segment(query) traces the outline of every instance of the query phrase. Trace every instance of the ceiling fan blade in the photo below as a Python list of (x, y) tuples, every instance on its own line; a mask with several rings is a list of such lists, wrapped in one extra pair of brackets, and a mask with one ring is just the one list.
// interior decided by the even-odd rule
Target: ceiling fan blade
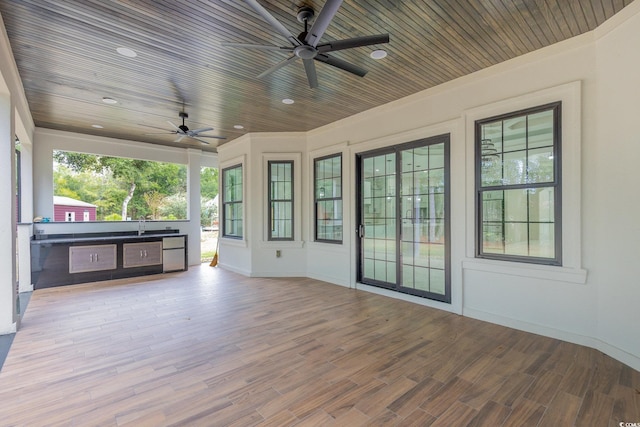
[(378, 34), (380, 35), (375, 35), (359, 37), (347, 39), (328, 42), (318, 46), (318, 52), (323, 53), (352, 48), (387, 43), (389, 42), (389, 34)]
[(292, 56), (279, 62), (262, 73), (258, 75), (258, 78), (262, 78), (270, 74), (286, 65), (291, 62), (296, 60), (298, 58), (296, 55), (292, 55)]
[(227, 137), (220, 136), (208, 135), (199, 135), (196, 137), (201, 138), (210, 138), (219, 139), (224, 140), (222, 139), (227, 139)]
[(174, 131), (165, 131), (165, 132), (147, 133), (143, 134), (146, 135), (167, 135), (172, 134), (170, 135), (174, 135), (177, 133)]
[(340, 59), (323, 54), (319, 54), (314, 58), (319, 61), (333, 66), (361, 77), (365, 76), (368, 71), (356, 65), (352, 64)]
[(171, 121), (167, 121), (172, 127), (176, 129), (176, 132), (180, 134), (184, 134), (184, 132), (176, 125), (172, 122)]
[(305, 70), (309, 84), (310, 88), (317, 88), (318, 84), (317, 75), (315, 65), (313, 59), (304, 59), (303, 61)]
[(179, 136), (176, 140), (175, 138), (174, 143), (178, 143), (182, 141), (182, 139), (187, 135), (183, 135)]
[(190, 136), (191, 138), (196, 140), (202, 143), (203, 144), (209, 145), (210, 143), (207, 141), (201, 139), (195, 136)]
[(142, 126), (155, 129), (164, 130), (168, 132), (165, 127), (160, 127), (149, 125), (142, 124), (138, 124), (138, 126)]
[(282, 47), (271, 45), (247, 44), (241, 43), (237, 43), (221, 42), (221, 46), (225, 47), (240, 48), (256, 49), (267, 50), (279, 50), (292, 51), (294, 47)]
[(193, 136), (198, 134), (199, 133), (213, 130), (213, 128), (211, 127), (204, 127), (206, 128), (194, 129), (196, 130), (191, 130), (188, 132), (189, 136)]
[(319, 41), (325, 32), (343, 1), (344, 0), (327, 0), (325, 4), (312, 25), (304, 41), (315, 48), (318, 45)]
[(176, 82), (175, 77), (170, 77), (169, 82), (176, 98), (177, 98), (182, 105), (184, 111), (185, 100), (184, 96), (177, 83)]
[(283, 36), (292, 43), (293, 46), (298, 46), (302, 44), (294, 35), (261, 5), (255, 0), (245, 0), (246, 3), (252, 8), (266, 21)]

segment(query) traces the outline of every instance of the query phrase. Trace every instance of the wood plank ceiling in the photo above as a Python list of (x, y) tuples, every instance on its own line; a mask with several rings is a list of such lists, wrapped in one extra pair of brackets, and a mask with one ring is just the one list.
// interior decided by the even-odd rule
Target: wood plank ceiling
[[(208, 146), (187, 138), (176, 144), (172, 135), (146, 135), (172, 129), (167, 120), (180, 125), (179, 112), (184, 108), (189, 115), (186, 123), (191, 129), (210, 126), (216, 129), (206, 134), (226, 136), (225, 143), (247, 132), (281, 132), (310, 130), (535, 50), (590, 31), (633, 1), (623, 0), (345, 0), (321, 41), (327, 41), (389, 32), (390, 44), (339, 51), (331, 54), (369, 70), (364, 79), (316, 61), (319, 87), (310, 89), (300, 60), (260, 79), (256, 76), (287, 56), (286, 52), (221, 47), (222, 42), (269, 44), (286, 47), (289, 43), (242, 0), (63, 0), (1, 0), (0, 9), (36, 126), (172, 146), (190, 146), (215, 151), (216, 139)], [(318, 14), (325, 0), (257, 0), (295, 35), (303, 30), (295, 16), (301, 3), (313, 7)], [(119, 46), (136, 50), (137, 58), (127, 58), (115, 52)], [(376, 61), (368, 56), (376, 48), (386, 49), (388, 57)], [(119, 101), (113, 106), (101, 102), (104, 96)], [(292, 98), (296, 104), (284, 105), (281, 99)]]

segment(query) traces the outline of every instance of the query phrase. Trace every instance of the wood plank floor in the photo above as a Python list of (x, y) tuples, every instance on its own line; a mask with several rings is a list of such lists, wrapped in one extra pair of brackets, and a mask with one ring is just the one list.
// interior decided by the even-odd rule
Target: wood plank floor
[(205, 265), (184, 273), (36, 290), (0, 375), (0, 424), (4, 426), (168, 426), (406, 425), (421, 426), (619, 426), (620, 422), (640, 422), (640, 373), (595, 350), (376, 295), (308, 279), (274, 279), (248, 278)]

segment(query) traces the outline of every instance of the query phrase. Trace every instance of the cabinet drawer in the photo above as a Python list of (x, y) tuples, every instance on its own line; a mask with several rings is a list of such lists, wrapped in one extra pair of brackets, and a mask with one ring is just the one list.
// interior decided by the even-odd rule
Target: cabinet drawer
[(69, 247), (69, 273), (76, 273), (98, 271), (116, 269), (116, 259), (117, 245), (113, 244), (107, 245), (73, 246)]
[(123, 244), (123, 267), (128, 268), (155, 265), (159, 265), (162, 264), (162, 241), (154, 242), (132, 243)]

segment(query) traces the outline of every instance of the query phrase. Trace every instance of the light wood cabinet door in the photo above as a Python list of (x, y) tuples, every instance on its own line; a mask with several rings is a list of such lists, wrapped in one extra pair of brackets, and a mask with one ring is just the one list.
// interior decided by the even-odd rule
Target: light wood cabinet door
[(69, 273), (77, 273), (98, 271), (116, 269), (116, 261), (117, 245), (113, 244), (108, 244), (104, 245), (69, 246)]
[(158, 241), (156, 242), (151, 242), (131, 243), (123, 244), (123, 267), (127, 268), (156, 265), (162, 264), (162, 241)]

